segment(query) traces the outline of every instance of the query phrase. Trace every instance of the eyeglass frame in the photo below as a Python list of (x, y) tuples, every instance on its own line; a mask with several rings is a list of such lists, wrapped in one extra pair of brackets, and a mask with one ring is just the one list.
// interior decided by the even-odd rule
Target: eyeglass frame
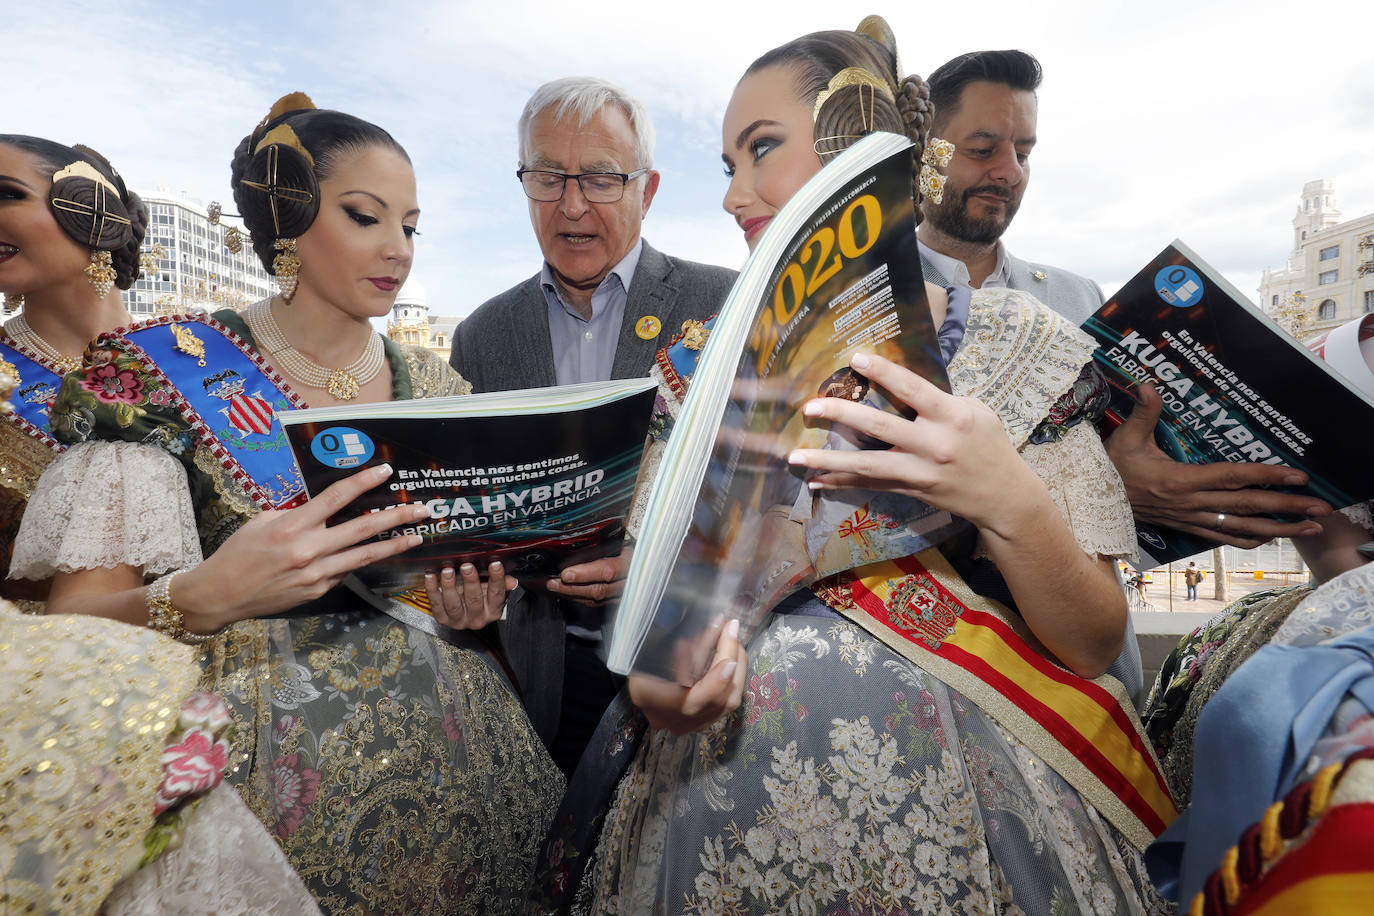
[[(576, 179), (581, 195), (590, 203), (617, 203), (624, 198), (625, 190), (629, 182), (649, 173), (652, 169), (647, 167), (641, 168), (629, 173), (602, 171), (572, 174), (549, 169), (520, 167), (516, 171), (516, 177), (528, 199), (543, 203), (562, 201), (566, 194), (566, 184), (569, 179)], [(529, 189), (523, 184), (523, 175), (532, 172), (540, 172), (545, 174), (562, 176), (563, 182), (559, 197), (548, 200), (542, 200), (530, 196)], [(586, 177), (617, 177), (622, 179), (620, 196), (610, 201), (593, 201), (587, 195), (581, 180)]]

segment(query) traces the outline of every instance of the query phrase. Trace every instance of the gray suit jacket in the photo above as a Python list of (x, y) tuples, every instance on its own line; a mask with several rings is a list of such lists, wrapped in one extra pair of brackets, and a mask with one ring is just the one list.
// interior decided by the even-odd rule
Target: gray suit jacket
[[(484, 303), (460, 324), (454, 334), (449, 363), (480, 392), (556, 385), (556, 381), (546, 302), (538, 274)], [(735, 271), (666, 256), (645, 242), (630, 286), (612, 370), (613, 379), (646, 377), (657, 351), (668, 344), (687, 319), (705, 320), (718, 311), (735, 280)], [(562, 699), (565, 623), (556, 600), (547, 592), (519, 588), (509, 596), (507, 618), (501, 625), (502, 641), (533, 725), (547, 745), (557, 733)], [(662, 328), (655, 338), (643, 341), (634, 330), (638, 321), (649, 314), (659, 319)]]
[[(1011, 271), (1010, 288), (1029, 293), (1079, 327), (1106, 301), (1099, 286), (1088, 278), (1044, 264), (1024, 261), (1008, 253)], [(1106, 672), (1122, 682), (1138, 709), (1143, 707), (1146, 697), (1141, 654), (1132, 621), (1129, 616), (1122, 652)], [(946, 287), (953, 285), (923, 256), (921, 266), (926, 281)]]

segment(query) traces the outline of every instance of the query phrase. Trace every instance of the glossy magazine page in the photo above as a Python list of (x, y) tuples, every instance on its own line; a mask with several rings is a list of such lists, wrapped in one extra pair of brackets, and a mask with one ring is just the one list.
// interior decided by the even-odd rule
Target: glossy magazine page
[(747, 640), (768, 610), (789, 593), (827, 574), (926, 548), (963, 523), (914, 499), (864, 491), (841, 491), (813, 497), (802, 474), (785, 463), (793, 448), (885, 448), (801, 417), (801, 405), (820, 394), (843, 396), (891, 409), (882, 391), (848, 369), (849, 355), (862, 348), (906, 365), (949, 390), (921, 276), (911, 192), (912, 164), (909, 140), (888, 133), (867, 137), (829, 164), (792, 199), (766, 230), (716, 319), (667, 442), (614, 626), (608, 660), (612, 671), (632, 669), (689, 684), (705, 669), (722, 620), (738, 617)]
[(398, 504), (424, 503), (430, 518), (394, 530), (391, 535), (420, 534), (425, 542), (406, 553), (362, 569), (356, 574), (369, 588), (384, 593), (423, 589), (423, 573), (471, 561), (484, 576), (489, 562), (499, 560), (510, 574), (533, 586), (571, 564), (621, 552), (625, 518), (634, 491), (654, 398), (652, 381), (630, 381), (282, 412), (280, 418), (310, 495), (365, 467), (389, 463), (394, 471), (388, 482), (364, 494), (331, 521), (335, 523)]
[[(1173, 460), (1185, 462), (1258, 462), (1295, 467), (1310, 475), (1310, 485), (1292, 491), (1308, 493), (1339, 508), (1374, 495), (1369, 470), (1374, 464), (1374, 403), (1286, 333), (1177, 239), (1135, 276), (1082, 327), (1101, 344), (1094, 357), (1113, 387), (1108, 423), (1119, 423), (1134, 408), (1134, 390), (1141, 381), (1152, 381), (1165, 402), (1156, 433), (1156, 443)], [(1140, 547), (1155, 566), (1215, 547), (1212, 542), (1153, 524), (1137, 527)]]

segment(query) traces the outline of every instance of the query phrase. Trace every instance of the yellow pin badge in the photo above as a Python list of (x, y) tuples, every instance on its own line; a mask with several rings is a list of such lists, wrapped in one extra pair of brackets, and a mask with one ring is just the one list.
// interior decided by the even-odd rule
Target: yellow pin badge
[(657, 337), (662, 327), (661, 321), (658, 317), (651, 315), (647, 315), (638, 320), (635, 326), (636, 333), (639, 338), (647, 341)]

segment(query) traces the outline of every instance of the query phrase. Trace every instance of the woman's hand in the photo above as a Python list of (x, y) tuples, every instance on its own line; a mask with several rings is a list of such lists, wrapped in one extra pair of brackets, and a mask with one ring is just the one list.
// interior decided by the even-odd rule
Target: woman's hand
[(731, 620), (721, 631), (712, 663), (706, 674), (690, 688), (647, 675), (631, 674), (628, 680), (629, 697), (645, 714), (653, 728), (666, 728), (676, 735), (704, 730), (717, 720), (737, 708), (742, 700), (748, 666), (748, 655), (738, 639), (739, 620)]
[(443, 568), (438, 576), (431, 573), (425, 574), (425, 587), (432, 613), (436, 621), (453, 629), (479, 629), (501, 618), (505, 606), (506, 594), (517, 586), (517, 580), (504, 574), (500, 561), (489, 564), (487, 582), (484, 587), (474, 565), (466, 562), (460, 566), (461, 584), (452, 567)]
[(193, 633), (214, 632), (230, 622), (285, 611), (318, 598), (356, 569), (401, 553), (423, 541), (419, 535), (395, 536), (372, 543), (363, 543), (387, 530), (428, 517), (424, 505), (404, 505), (364, 515), (328, 528), (326, 521), (367, 491), (389, 479), (393, 470), (387, 465), (366, 469), (334, 483), (304, 505), (290, 510), (262, 512), (239, 529), (218, 550), (199, 565), (181, 574), (173, 584), (171, 600), (183, 612), (186, 628)]
[(809, 401), (802, 410), (807, 417), (834, 421), (893, 445), (891, 450), (798, 449), (789, 454), (789, 463), (822, 472), (808, 482), (813, 489), (858, 487), (910, 495), (971, 521), (981, 529), (998, 530), (1045, 493), (1033, 470), (1018, 456), (997, 416), (978, 399), (950, 395), (920, 376), (879, 356), (857, 353), (851, 359), (850, 366), (887, 391), (895, 402), (914, 408), (917, 414), (912, 420), (840, 398), (823, 398)]

